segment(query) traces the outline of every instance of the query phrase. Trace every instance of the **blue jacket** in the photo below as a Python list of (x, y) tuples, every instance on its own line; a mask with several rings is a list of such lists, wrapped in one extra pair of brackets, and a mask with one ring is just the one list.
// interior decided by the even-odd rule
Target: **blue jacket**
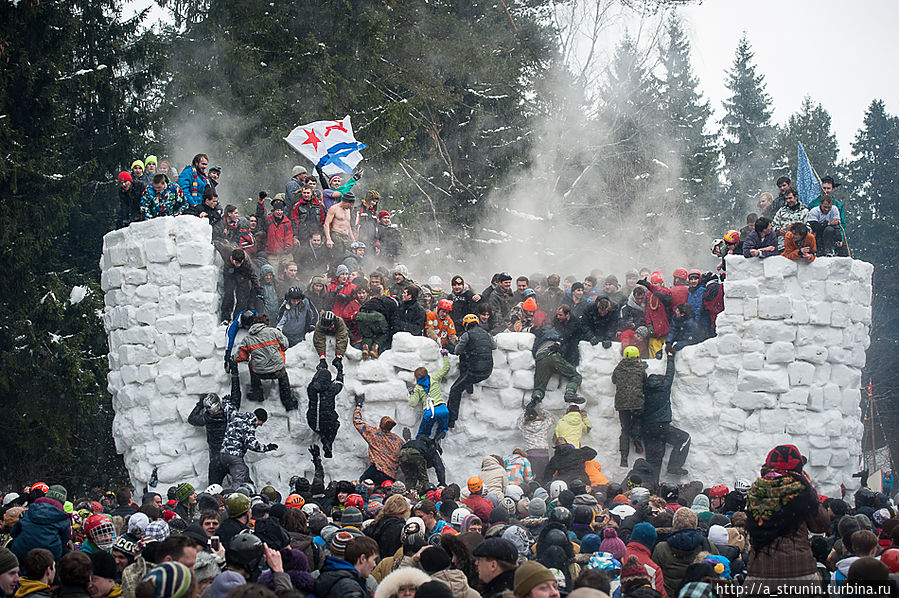
[(679, 350), (686, 346), (696, 344), (703, 340), (699, 332), (698, 323), (696, 319), (679, 316), (675, 316), (672, 321), (668, 336), (665, 342), (673, 344), (675, 350)]
[(369, 598), (371, 594), (366, 586), (366, 582), (352, 564), (343, 559), (328, 556), (315, 584), (314, 593), (319, 598)]
[(304, 340), (305, 334), (314, 330), (318, 319), (318, 315), (315, 308), (308, 298), (304, 298), (296, 307), (289, 307), (288, 300), (281, 303), (280, 310), (281, 316), (276, 326), (285, 334), (291, 347)]
[(701, 284), (697, 288), (689, 291), (687, 302), (693, 309), (695, 316), (695, 320), (701, 325), (708, 327), (711, 325), (708, 314), (703, 308), (703, 299), (707, 288)]
[(71, 517), (61, 509), (48, 502), (38, 502), (29, 507), (23, 518), (16, 522), (11, 532), (13, 539), (9, 547), (21, 561), (32, 548), (44, 548), (52, 552), (56, 560), (61, 559), (63, 552), (63, 547), (71, 537)]
[(208, 182), (207, 176), (199, 173), (195, 166), (187, 165), (181, 172), (178, 179), (178, 183), (189, 206), (194, 206), (202, 203), (203, 192)]

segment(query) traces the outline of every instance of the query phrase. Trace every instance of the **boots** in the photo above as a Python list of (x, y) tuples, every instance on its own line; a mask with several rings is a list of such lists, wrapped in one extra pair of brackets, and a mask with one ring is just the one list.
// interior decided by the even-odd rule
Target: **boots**
[(643, 454), (644, 450), (643, 445), (641, 440), (636, 438), (632, 440), (632, 441), (636, 451), (639, 454)]
[(581, 404), (585, 403), (585, 399), (581, 397), (577, 396), (576, 390), (568, 388), (565, 392), (564, 397), (564, 401), (570, 403), (577, 404)]
[(411, 440), (411, 432), (408, 427), (403, 427), (402, 431), (402, 435), (403, 439), (407, 442)]
[(629, 467), (628, 466), (628, 459), (627, 455), (622, 454), (620, 460), (620, 467), (625, 468)]
[(370, 352), (368, 344), (363, 344), (362, 347), (362, 361), (366, 361), (370, 359)]
[(532, 417), (537, 417), (536, 407), (541, 402), (536, 398), (532, 398), (525, 408), (526, 414)]
[(379, 355), (379, 348), (377, 343), (373, 343), (369, 351), (370, 359), (378, 359)]

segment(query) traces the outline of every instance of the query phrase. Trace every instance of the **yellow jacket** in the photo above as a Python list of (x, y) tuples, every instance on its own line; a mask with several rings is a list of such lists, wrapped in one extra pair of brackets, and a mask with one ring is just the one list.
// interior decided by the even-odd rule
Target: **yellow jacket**
[(588, 432), (591, 427), (588, 416), (577, 412), (568, 412), (558, 422), (555, 431), (555, 438), (564, 438), (570, 444), (577, 448), (581, 448), (581, 440), (584, 433)]

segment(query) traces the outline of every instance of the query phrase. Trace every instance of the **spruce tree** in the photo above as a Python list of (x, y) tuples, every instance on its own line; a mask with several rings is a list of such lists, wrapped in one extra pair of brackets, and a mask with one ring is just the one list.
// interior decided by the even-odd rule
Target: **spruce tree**
[(722, 121), (724, 172), (728, 185), (726, 201), (728, 205), (722, 206), (723, 216), (741, 219), (745, 208), (755, 205), (759, 193), (773, 186), (772, 180), (774, 128), (771, 122), (771, 99), (765, 90), (764, 76), (756, 72), (751, 46), (744, 32), (737, 47), (732, 67), (728, 74), (726, 86), (732, 94), (724, 102), (725, 114)]
[(790, 116), (784, 126), (778, 128), (775, 147), (776, 155), (775, 169), (778, 175), (790, 176), (794, 181), (797, 165), (797, 142), (802, 142), (804, 148), (812, 165), (821, 177), (835, 174), (837, 165), (838, 146), (836, 137), (832, 130), (830, 113), (820, 104), (815, 103), (807, 95), (803, 100), (799, 111)]

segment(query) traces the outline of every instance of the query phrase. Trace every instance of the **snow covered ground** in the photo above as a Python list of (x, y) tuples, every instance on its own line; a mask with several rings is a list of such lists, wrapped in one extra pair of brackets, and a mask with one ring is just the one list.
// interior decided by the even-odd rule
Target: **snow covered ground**
[[(731, 257), (727, 263), (726, 310), (718, 318), (718, 337), (679, 352), (672, 396), (674, 424), (692, 434), (692, 449), (686, 465), (692, 479), (732, 486), (736, 478), (754, 479), (768, 450), (778, 443), (795, 443), (809, 459), (808, 470), (821, 493), (838, 496), (840, 484), (853, 489), (861, 450), (860, 389), (871, 320), (871, 264), (847, 258), (820, 258), (810, 265), (775, 257), (762, 261)], [(221, 260), (211, 245), (207, 221), (184, 215), (141, 222), (105, 235), (101, 265), (106, 307), (103, 314), (110, 345), (108, 386), (116, 413), (112, 432), (136, 488), (142, 490), (156, 467), (161, 489), (185, 480), (204, 488), (208, 459), (204, 430), (187, 424), (187, 416), (203, 393), (229, 393), (229, 380), (222, 367), (226, 336), (218, 320)], [(459, 482), (478, 472), (482, 457), (493, 452), (504, 457), (523, 442), (515, 424), (533, 383), (532, 334), (508, 333), (499, 335), (493, 376), (463, 398), (459, 424), (442, 443), (449, 479)], [(436, 372), (440, 365), (438, 347), (427, 338), (397, 334), (393, 349), (376, 361), (361, 361), (360, 351), (349, 349), (346, 356), (346, 387), (336, 402), (341, 421), (333, 458), (324, 463), (329, 479), (356, 479), (367, 465), (366, 447), (351, 421), (354, 393), (366, 395), (364, 418), (374, 425), (383, 414), (416, 431), (420, 415), (406, 400), (413, 370), (421, 364)], [(305, 423), (306, 387), (319, 361), (309, 341), (287, 351), (288, 372), (301, 409), (286, 415), (278, 399), (276, 381), (264, 382), (270, 419), (258, 432), (260, 440), (281, 445), (275, 453), (247, 455), (256, 484), (272, 484), (284, 494), (291, 475), (313, 476), (307, 447), (317, 440)], [(584, 378), (581, 390), (594, 428), (582, 442), (597, 449), (605, 473), (616, 480), (626, 473), (617, 466), (619, 423), (613, 407), (614, 388), (609, 377), (619, 357), (617, 344), (608, 350), (582, 341), (580, 370)], [(544, 403), (557, 418), (564, 412), (563, 387), (554, 377)], [(451, 356), (452, 368), (443, 386), (446, 394), (456, 374), (456, 358)], [(664, 361), (650, 361), (649, 373), (663, 373)], [(250, 384), (245, 364), (240, 367), (245, 395)], [(244, 402), (245, 410), (258, 405)]]

